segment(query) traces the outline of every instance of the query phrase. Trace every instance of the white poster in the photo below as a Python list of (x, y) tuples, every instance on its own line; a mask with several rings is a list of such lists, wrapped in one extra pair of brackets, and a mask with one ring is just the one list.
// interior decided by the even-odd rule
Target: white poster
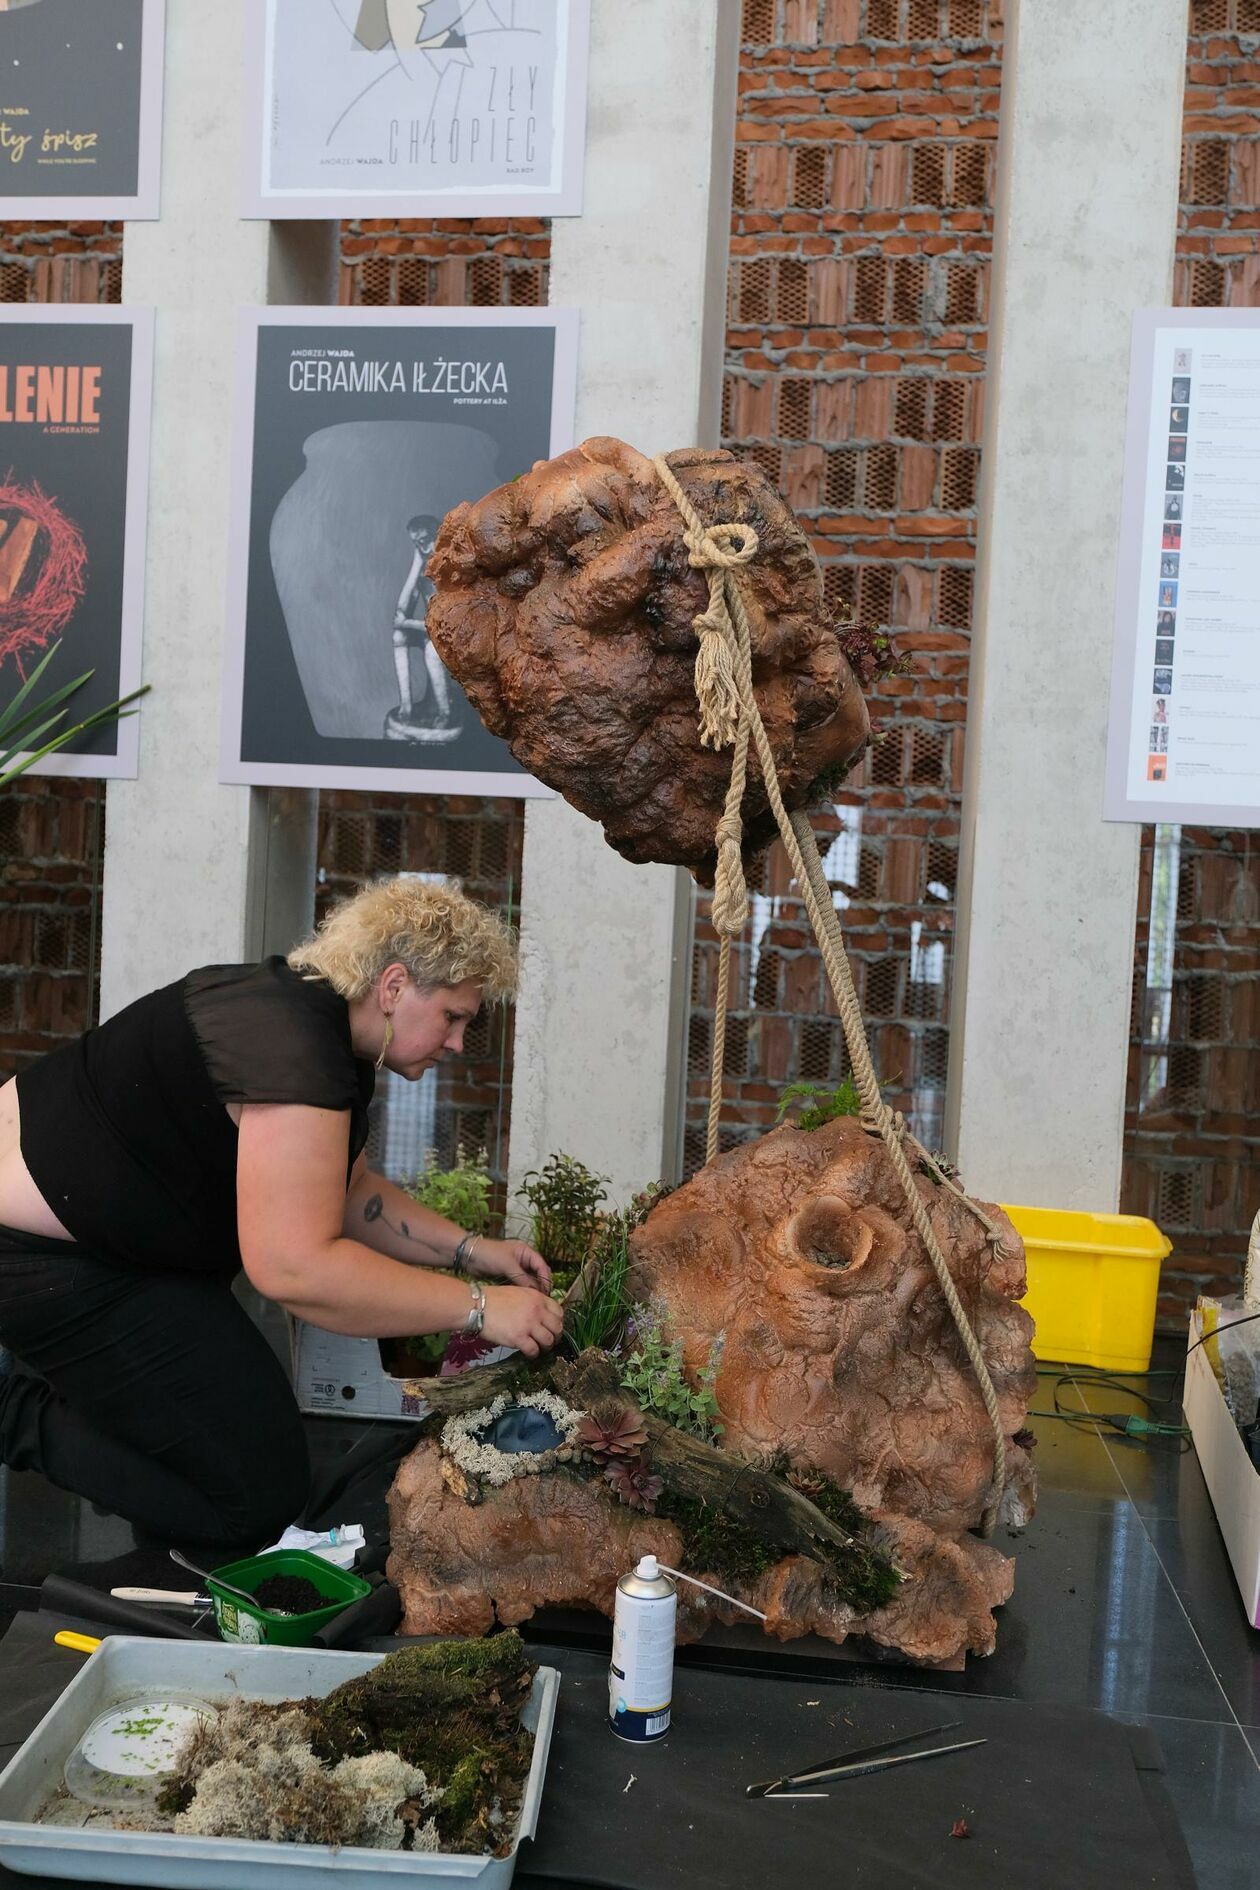
[(577, 319), (573, 310), (440, 308), (422, 310), (274, 308), (243, 312), (226, 648), (222, 780), (251, 784), (550, 797), (481, 721), (427, 636), (426, 618), (434, 587), (427, 570), (442, 519), (460, 503), (475, 501), (573, 444)]
[(580, 213), (585, 119), (589, 0), (251, 0), (252, 122), (246, 140), (245, 216), (292, 218), (548, 216)]
[(1104, 818), (1113, 820), (1241, 827), (1260, 826), (1260, 309), (1168, 310), (1141, 310), (1135, 320)]

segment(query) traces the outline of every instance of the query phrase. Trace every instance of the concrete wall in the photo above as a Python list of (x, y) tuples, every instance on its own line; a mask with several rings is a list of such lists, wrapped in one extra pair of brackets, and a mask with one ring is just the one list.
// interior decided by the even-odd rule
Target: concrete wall
[(1185, 0), (1014, 0), (1004, 57), (975, 642), (972, 660), (947, 1137), (972, 1192), (1015, 1202), (1112, 1211), (1119, 1203), (1139, 830), (1100, 819), (1131, 323), (1134, 309), (1169, 300), (1176, 230), (1186, 34)]
[(143, 675), (153, 688), (142, 723), (139, 779), (111, 784), (108, 800), (102, 952), (101, 1016), (200, 963), (237, 961), (288, 943), (308, 922), (313, 899), (314, 795), (280, 795), (218, 784), (221, 671), (237, 308), (266, 301), (329, 302), (335, 285), (336, 225), (246, 223), (236, 214), (243, 117), (244, 10), (170, 8), (167, 36), (162, 218), (127, 228), (124, 298), (158, 309)]

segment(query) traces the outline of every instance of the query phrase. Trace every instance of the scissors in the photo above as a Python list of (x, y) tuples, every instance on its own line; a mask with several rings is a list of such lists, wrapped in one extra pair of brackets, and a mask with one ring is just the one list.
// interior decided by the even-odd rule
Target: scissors
[(824, 1793), (811, 1793), (808, 1788), (821, 1783), (872, 1774), (897, 1766), (982, 1745), (988, 1740), (980, 1738), (888, 1757), (897, 1748), (937, 1734), (956, 1729), (962, 1722), (950, 1722), (866, 1747), (854, 1749), (801, 1771), (746, 1786), (746, 1794), (751, 1797), (828, 1796)]

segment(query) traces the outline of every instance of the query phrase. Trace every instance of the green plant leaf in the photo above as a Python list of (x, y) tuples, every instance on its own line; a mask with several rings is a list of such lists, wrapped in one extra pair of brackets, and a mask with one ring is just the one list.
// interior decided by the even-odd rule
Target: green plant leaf
[[(11, 700), (0, 709), (0, 788), (12, 781), (48, 755), (61, 749), (81, 735), (137, 712), (129, 707), (150, 691), (147, 684), (69, 726), (57, 727), (67, 713), (66, 703), (96, 673), (91, 670), (55, 690), (36, 705), (25, 707), (61, 644), (53, 644)], [(39, 746), (31, 748), (52, 730), (57, 731)]]

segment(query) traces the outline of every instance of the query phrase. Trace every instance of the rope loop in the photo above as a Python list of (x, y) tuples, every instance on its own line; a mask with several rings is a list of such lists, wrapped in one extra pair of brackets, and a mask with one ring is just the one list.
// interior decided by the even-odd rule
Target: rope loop
[(719, 571), (736, 570), (750, 563), (755, 557), (759, 548), (759, 535), (749, 523), (727, 522), (707, 526), (700, 524), (698, 529), (687, 528), (683, 537), (689, 551), (689, 562), (694, 568)]

